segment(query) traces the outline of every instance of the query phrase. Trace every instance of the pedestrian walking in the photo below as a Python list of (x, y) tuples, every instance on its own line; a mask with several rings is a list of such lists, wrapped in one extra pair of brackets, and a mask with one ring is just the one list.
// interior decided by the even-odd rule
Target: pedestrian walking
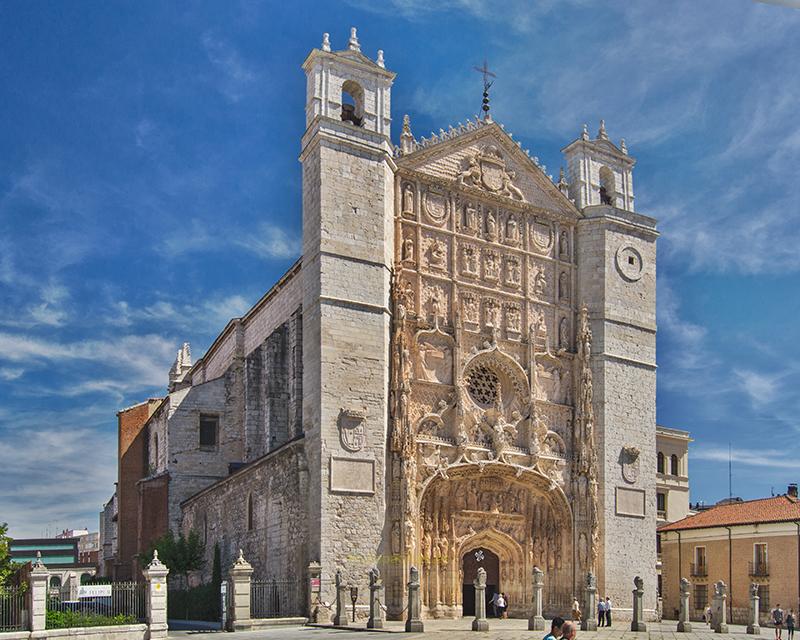
[(793, 609), (790, 610), (786, 617), (786, 624), (787, 630), (788, 640), (793, 640), (796, 621), (796, 618)]
[(498, 614), (497, 600), (498, 600), (500, 594), (496, 591), (492, 596), (491, 603), (493, 614), (495, 618), (499, 617)]
[[(582, 614), (580, 609), (580, 605), (577, 599), (578, 598), (574, 598), (572, 606), (571, 616), (573, 621), (580, 622)], [(588, 614), (591, 615), (591, 612)]]
[(778, 603), (771, 613), (772, 620), (775, 630), (775, 640), (782, 640), (782, 630), (784, 622), (784, 611), (780, 608), (780, 604)]
[(612, 602), (610, 597), (606, 597), (605, 602), (605, 609), (606, 625), (604, 626), (610, 627), (612, 623)]
[(506, 611), (507, 607), (507, 603), (504, 593), (499, 593), (496, 603), (497, 609), (498, 614), (500, 618), (506, 618), (507, 616)]
[(605, 626), (605, 602), (601, 597), (598, 602), (597, 609), (597, 624), (599, 628)]

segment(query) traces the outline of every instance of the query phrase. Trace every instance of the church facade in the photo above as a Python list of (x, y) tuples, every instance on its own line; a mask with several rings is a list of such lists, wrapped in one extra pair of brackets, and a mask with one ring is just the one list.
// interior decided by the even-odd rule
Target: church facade
[[(623, 617), (636, 575), (645, 579), (645, 610), (656, 609), (655, 220), (634, 211), (633, 158), (601, 128), (594, 138), (585, 131), (563, 149), (567, 171), (556, 183), (489, 115), (417, 140), (406, 116), (396, 147), (390, 138), (392, 72), (362, 53), (354, 30), (345, 50), (333, 51), (327, 36), (302, 64), (307, 77), (306, 130), (301, 143), (303, 194), (303, 257), (246, 316), (232, 320), (206, 354), (194, 364), (184, 348), (171, 374), (170, 393), (141, 425), (150, 466), (137, 484), (140, 495), (157, 486), (164, 529), (201, 532), (209, 557), (216, 542), (229, 563), (241, 547), (259, 577), (299, 580), (312, 603), (334, 601), (333, 574), (365, 589), (368, 569), (377, 566), (382, 574), (389, 617), (401, 617), (410, 566), (420, 569), (423, 615), (436, 618), (469, 614), (475, 570), (485, 567), (490, 589), (507, 593), (513, 616), (530, 614), (532, 570), (538, 566), (545, 575), (545, 609), (566, 613), (574, 596), (581, 598), (589, 571), (596, 576), (599, 595), (612, 597)], [(307, 583), (308, 567), (319, 564), (320, 581)]]

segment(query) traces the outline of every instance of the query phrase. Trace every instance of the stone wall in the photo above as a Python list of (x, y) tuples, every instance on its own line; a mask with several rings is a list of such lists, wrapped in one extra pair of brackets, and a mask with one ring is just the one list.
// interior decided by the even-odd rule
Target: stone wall
[[(296, 579), (304, 582), (307, 564), (306, 543), (309, 524), (306, 511), (308, 480), (303, 438), (286, 444), (252, 462), (246, 467), (199, 493), (183, 503), (183, 520), (182, 529), (185, 534), (195, 528), (206, 542), (206, 562), (203, 572), (203, 580), (209, 580), (212, 567), (214, 544), (219, 543), (224, 572), (232, 564), (240, 548), (255, 570), (254, 578), (277, 578)], [(252, 501), (252, 528), (248, 528), (248, 500)]]

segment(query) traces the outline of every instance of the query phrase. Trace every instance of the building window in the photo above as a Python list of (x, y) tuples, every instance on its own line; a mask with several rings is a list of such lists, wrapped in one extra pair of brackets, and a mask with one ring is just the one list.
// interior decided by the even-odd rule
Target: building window
[(657, 457), (657, 472), (663, 474), (665, 471), (665, 461), (663, 452), (658, 452)]
[(674, 476), (679, 476), (679, 461), (677, 455), (673, 454), (670, 459), (671, 469), (670, 473)]
[(661, 534), (657, 534), (656, 537), (656, 541), (657, 553), (661, 555), (662, 549), (662, 547)]
[(767, 548), (767, 543), (756, 543), (754, 546), (753, 560), (751, 566), (750, 577), (765, 577), (769, 575), (768, 567)]
[(759, 606), (759, 612), (762, 614), (767, 614), (770, 612), (769, 589), (768, 585), (762, 584), (758, 586)]
[(251, 532), (254, 528), (254, 515), (252, 494), (249, 494), (247, 502), (247, 530)]
[(52, 576), (49, 581), (49, 585), (51, 589), (57, 589), (61, 587), (61, 578), (58, 576)]
[(217, 436), (219, 421), (219, 416), (207, 414), (200, 414), (199, 421), (199, 447), (212, 448), (217, 446)]
[(599, 172), (600, 184), (600, 196), (601, 204), (610, 205), (614, 205), (615, 185), (615, 180), (613, 172), (606, 166), (600, 168)]
[(351, 80), (348, 80), (343, 83), (342, 90), (342, 106), (341, 119), (357, 126), (362, 126), (363, 122), (364, 108), (364, 91), (358, 84)]
[(665, 517), (666, 513), (666, 494), (658, 491), (657, 496), (657, 514), (661, 517)]
[(694, 596), (694, 606), (695, 610), (702, 611), (706, 609), (708, 602), (708, 586), (703, 584), (697, 584), (693, 586)]
[(708, 574), (706, 559), (706, 548), (703, 546), (694, 547), (694, 561), (691, 568), (691, 576), (702, 577), (709, 575)]

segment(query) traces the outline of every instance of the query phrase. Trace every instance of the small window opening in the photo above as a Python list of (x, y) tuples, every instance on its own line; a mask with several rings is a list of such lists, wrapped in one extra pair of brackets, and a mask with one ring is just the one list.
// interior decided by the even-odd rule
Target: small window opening
[(216, 447), (217, 443), (217, 436), (219, 421), (219, 416), (206, 414), (200, 414), (199, 423), (199, 443), (200, 447)]
[(359, 85), (352, 80), (348, 80), (343, 84), (341, 102), (342, 102), (341, 121), (350, 122), (356, 126), (362, 126), (364, 110), (363, 107), (363, 91)]
[(635, 259), (633, 256), (629, 256), (628, 259), (628, 264), (631, 265), (635, 265)]
[(675, 476), (679, 476), (679, 460), (677, 455), (673, 454), (670, 459), (671, 475)]
[(599, 170), (600, 186), (600, 198), (601, 204), (614, 206), (615, 194), (615, 181), (613, 172), (609, 168), (604, 166)]
[(253, 502), (252, 495), (248, 495), (247, 508), (247, 530), (251, 532), (254, 528), (254, 519)]
[(658, 452), (657, 457), (657, 472), (663, 474), (665, 465), (664, 455), (662, 452)]

